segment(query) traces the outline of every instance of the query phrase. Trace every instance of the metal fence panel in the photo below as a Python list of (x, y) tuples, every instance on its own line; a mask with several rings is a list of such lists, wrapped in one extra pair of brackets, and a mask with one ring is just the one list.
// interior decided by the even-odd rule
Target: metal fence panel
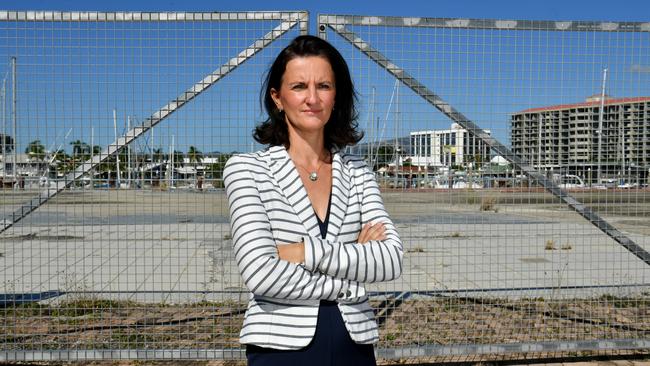
[[(395, 359), (519, 353), (553, 354), (650, 348), (648, 178), (650, 171), (650, 27), (644, 23), (549, 22), (320, 15), (318, 28), (347, 58), (359, 93), (360, 123), (366, 138), (351, 151), (365, 157), (376, 170), (385, 202), (405, 244), (404, 274), (398, 281), (370, 285), (380, 327), (379, 359)], [(293, 37), (307, 31), (306, 12), (191, 13), (0, 12), (0, 106), (2, 122), (2, 229), (0, 233), (0, 360), (157, 359), (242, 359), (238, 338), (247, 296), (232, 258), (227, 209), (220, 175), (229, 154), (259, 149), (249, 136), (260, 119), (259, 90), (263, 74), (279, 50)]]
[(108, 13), (0, 12), (0, 58), (2, 62), (3, 137), (1, 267), (2, 359), (185, 358), (242, 358), (237, 339), (247, 295), (233, 261), (221, 172), (231, 152), (253, 149), (246, 134), (261, 117), (258, 102), (260, 79), (274, 56), (294, 37), (307, 31), (306, 12), (224, 13)]
[(388, 358), (528, 352), (594, 351), (648, 348), (648, 291), (650, 264), (647, 210), (650, 136), (648, 132), (650, 37), (647, 23), (559, 22), (320, 15), (319, 34), (335, 44), (350, 61), (364, 108), (361, 121), (367, 136), (354, 151), (373, 163), (386, 189), (385, 197), (393, 217), (400, 225), (407, 250), (402, 279), (375, 287), (379, 293), (392, 291), (397, 296), (386, 302), (380, 353)]

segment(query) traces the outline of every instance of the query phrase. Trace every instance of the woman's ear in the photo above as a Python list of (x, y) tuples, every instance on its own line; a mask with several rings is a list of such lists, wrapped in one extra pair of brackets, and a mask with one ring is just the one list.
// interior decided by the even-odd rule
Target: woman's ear
[(270, 91), (271, 98), (272, 98), (278, 110), (281, 111), (283, 110), (282, 104), (280, 99), (279, 94), (277, 90), (273, 88), (271, 88)]

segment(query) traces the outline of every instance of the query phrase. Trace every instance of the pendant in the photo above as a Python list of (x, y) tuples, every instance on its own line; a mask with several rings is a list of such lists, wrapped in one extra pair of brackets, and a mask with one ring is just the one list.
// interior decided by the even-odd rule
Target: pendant
[(317, 172), (312, 172), (311, 174), (310, 172), (309, 179), (312, 181), (316, 181), (318, 179), (318, 175)]

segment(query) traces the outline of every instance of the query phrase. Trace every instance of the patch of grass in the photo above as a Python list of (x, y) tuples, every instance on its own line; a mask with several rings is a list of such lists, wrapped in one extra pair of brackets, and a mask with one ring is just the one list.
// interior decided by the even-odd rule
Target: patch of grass
[(5, 317), (20, 317), (39, 316), (43, 316), (50, 315), (50, 310), (48, 306), (42, 305), (35, 302), (31, 302), (13, 306), (5, 307), (0, 309), (0, 318)]
[(572, 249), (572, 245), (571, 244), (567, 242), (568, 243), (564, 243), (560, 248), (562, 250), (570, 250)]
[(498, 212), (498, 208), (496, 206), (497, 202), (497, 198), (495, 197), (483, 197), (481, 200), (480, 210), (483, 211), (491, 211)]
[(105, 300), (95, 299), (79, 299), (77, 300), (66, 301), (54, 306), (50, 307), (49, 311), (52, 316), (71, 317), (79, 317), (97, 313), (103, 313), (109, 310), (139, 307), (143, 306), (138, 304), (126, 301)]
[(650, 299), (642, 297), (638, 298), (620, 297), (609, 294), (605, 294), (598, 298), (599, 301), (606, 302), (612, 305), (616, 308), (644, 308), (650, 306)]
[(184, 307), (195, 308), (239, 308), (246, 307), (247, 303), (242, 303), (238, 301), (232, 300), (213, 301), (205, 300), (194, 302), (183, 304)]
[(451, 235), (452, 238), (457, 238), (461, 237), (461, 236), (460, 232), (453, 232)]
[(116, 342), (117, 348), (130, 349), (149, 348), (149, 346), (157, 342), (161, 342), (161, 340), (148, 333), (144, 332), (125, 332), (120, 330), (112, 331), (111, 337), (111, 341)]
[(408, 249), (407, 252), (412, 253), (421, 253), (425, 252), (424, 248), (420, 245), (417, 245), (412, 248)]
[(544, 249), (547, 250), (556, 250), (556, 244), (554, 240), (552, 239), (550, 239), (546, 241)]

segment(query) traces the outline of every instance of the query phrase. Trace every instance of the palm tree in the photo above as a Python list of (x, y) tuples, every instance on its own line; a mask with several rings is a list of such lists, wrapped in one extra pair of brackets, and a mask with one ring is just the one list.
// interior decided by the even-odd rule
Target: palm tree
[(72, 155), (75, 156), (81, 154), (82, 149), (82, 145), (85, 144), (84, 142), (80, 140), (69, 142), (71, 143), (69, 144), (73, 146), (72, 151)]
[(173, 153), (173, 158), (174, 166), (177, 167), (182, 165), (184, 158), (184, 153), (180, 151), (176, 151), (176, 149)]
[(223, 188), (223, 170), (227, 161), (232, 154), (219, 154), (217, 161), (209, 166), (206, 174), (208, 179), (214, 179), (214, 186), (218, 188)]
[(187, 154), (189, 159), (190, 164), (191, 163), (201, 163), (203, 156), (202, 152), (195, 147), (194, 146), (190, 146)]
[(37, 139), (29, 143), (26, 149), (25, 148), (25, 153), (29, 155), (31, 159), (43, 160), (45, 157), (45, 147), (41, 142), (41, 141)]
[(73, 156), (73, 163), (76, 167), (76, 163), (85, 161), (90, 158), (91, 149), (90, 145), (80, 140), (77, 140), (69, 143), (73, 146), (72, 154)]
[(56, 150), (53, 154), (53, 160), (59, 162), (66, 162), (70, 160), (70, 156), (62, 149), (58, 149), (60, 150)]
[[(371, 168), (375, 171), (382, 167), (386, 166), (392, 161), (394, 152), (394, 148), (389, 145), (383, 145), (378, 148), (376, 152), (376, 156), (369, 157), (372, 162), (374, 166)], [(376, 158), (374, 162), (373, 160)]]
[(62, 172), (60, 173), (66, 174), (72, 169), (71, 158), (63, 149), (59, 149), (53, 153), (53, 161), (57, 162), (56, 167), (57, 172)]
[(156, 162), (161, 162), (161, 161), (166, 159), (166, 157), (164, 153), (163, 152), (162, 148), (157, 148), (153, 150), (153, 161)]

